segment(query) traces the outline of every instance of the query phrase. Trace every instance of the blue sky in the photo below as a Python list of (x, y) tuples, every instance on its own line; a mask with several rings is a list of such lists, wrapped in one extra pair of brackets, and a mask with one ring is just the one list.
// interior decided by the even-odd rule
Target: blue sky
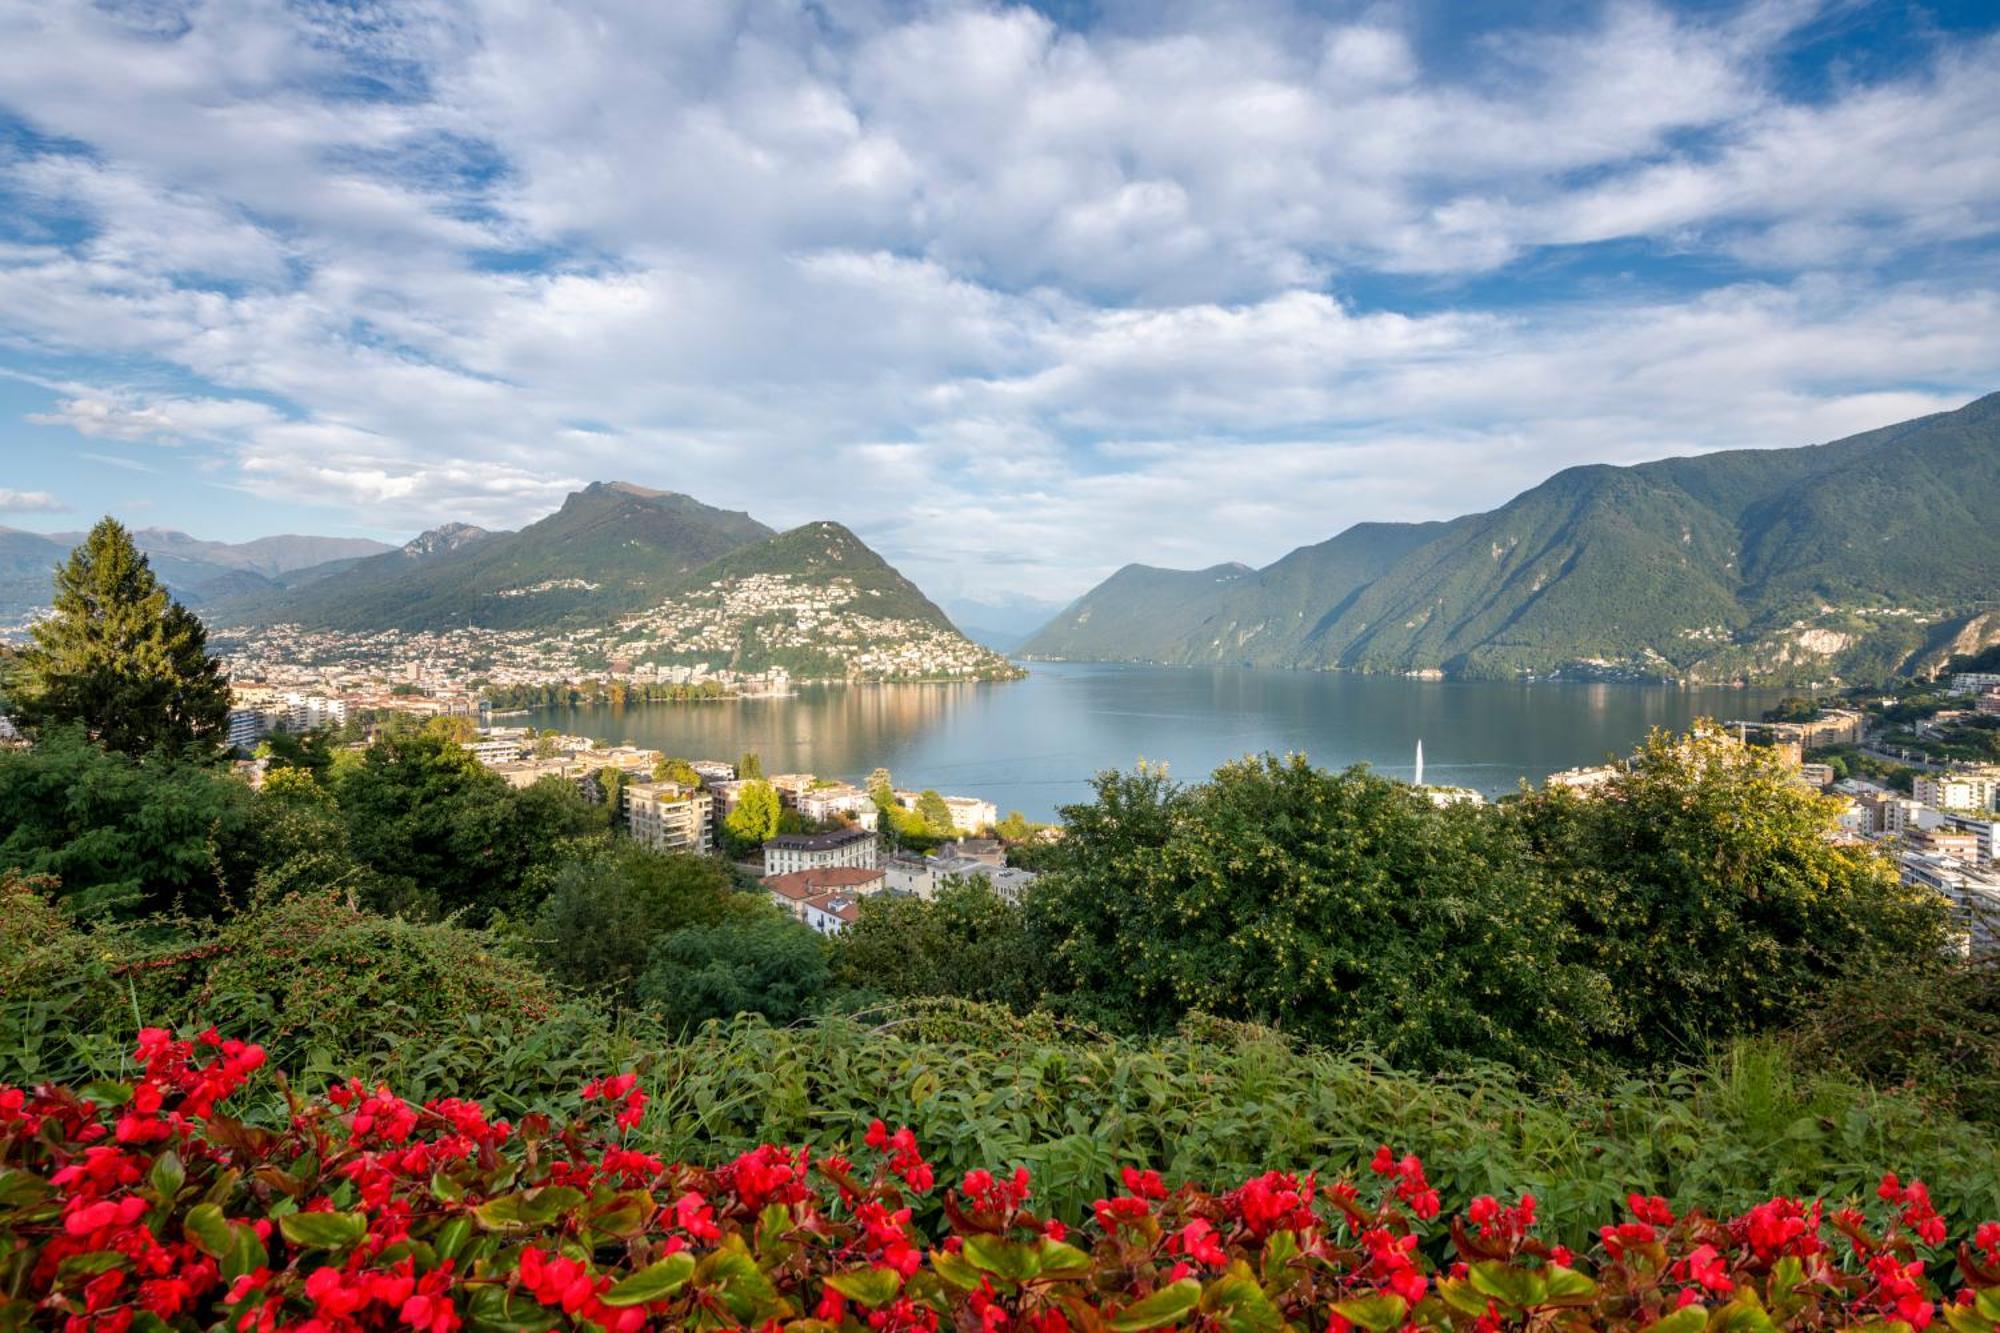
[(581, 482), (617, 477), (675, 489), (782, 524), (840, 518), (939, 596), (1068, 598), (1122, 563), (1264, 562), (1362, 519), (1431, 519), (1494, 505), (1566, 465), (1830, 439), (2000, 390), (2000, 10), (1990, 3), (1382, 4), (1072, 0), (1038, 5), (457, 0), (12, 0), (0, 17), (0, 525), (72, 529), (104, 513), (224, 540), (301, 530), (400, 539), (449, 518), (511, 527), (548, 511)]

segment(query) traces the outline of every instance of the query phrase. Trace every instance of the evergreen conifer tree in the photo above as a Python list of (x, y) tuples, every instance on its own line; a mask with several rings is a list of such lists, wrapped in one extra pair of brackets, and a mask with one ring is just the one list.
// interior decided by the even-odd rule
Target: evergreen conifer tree
[(108, 517), (99, 522), (55, 574), (54, 616), (34, 626), (31, 644), (18, 656), (9, 686), (9, 705), (20, 724), (35, 729), (75, 724), (106, 748), (135, 756), (159, 753), (202, 756), (213, 753), (226, 728), (231, 692), (218, 660), (209, 654), (201, 621), (166, 593), (123, 525)]

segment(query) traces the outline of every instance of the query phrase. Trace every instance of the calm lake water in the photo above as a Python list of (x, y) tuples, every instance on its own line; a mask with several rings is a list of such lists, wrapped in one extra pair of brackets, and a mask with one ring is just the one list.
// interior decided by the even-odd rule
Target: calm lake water
[(1229, 759), (1264, 751), (1303, 751), (1317, 765), (1336, 768), (1362, 761), (1391, 776), (1409, 778), (1416, 741), (1424, 740), (1427, 782), (1468, 786), (1496, 796), (1558, 770), (1624, 753), (1653, 726), (1681, 727), (1697, 716), (1754, 717), (1782, 692), (1639, 685), (1465, 682), (1245, 669), (1172, 669), (1103, 664), (1037, 663), (1025, 681), (972, 685), (813, 686), (785, 699), (542, 710), (501, 719), (661, 749), (672, 755), (733, 761), (744, 751), (757, 751), (767, 772), (805, 771), (857, 781), (878, 765), (888, 767), (899, 785), (978, 796), (1035, 818), (1050, 819), (1059, 805), (1089, 799), (1089, 778), (1102, 769), (1130, 767), (1138, 758), (1167, 762), (1175, 776), (1194, 781)]

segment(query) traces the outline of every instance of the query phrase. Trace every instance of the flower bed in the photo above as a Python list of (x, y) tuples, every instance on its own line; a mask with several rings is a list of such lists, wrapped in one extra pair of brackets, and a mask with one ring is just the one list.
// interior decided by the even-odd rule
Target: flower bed
[[(539, 1330), (561, 1327), (1083, 1331), (1152, 1329), (1653, 1328), (1664, 1330), (1931, 1326), (1990, 1332), (2000, 1318), (2000, 1222), (1952, 1240), (1923, 1183), (1886, 1175), (1866, 1208), (1779, 1197), (1724, 1219), (1635, 1194), (1585, 1255), (1537, 1238), (1535, 1199), (1479, 1197), (1448, 1219), (1419, 1159), (1382, 1148), (1361, 1180), (1268, 1173), (1218, 1193), (1135, 1169), (1074, 1228), (1037, 1212), (1029, 1173), (973, 1171), (941, 1190), (910, 1131), (872, 1125), (857, 1160), (767, 1144), (718, 1167), (668, 1163), (626, 1145), (648, 1099), (631, 1073), (591, 1080), (570, 1123), (532, 1115), (513, 1125), (460, 1098), (412, 1106), (385, 1088), (349, 1083), (310, 1100), (287, 1092), (284, 1126), (248, 1126), (217, 1109), (265, 1064), (262, 1049), (207, 1033), (188, 1043), (154, 1028), (142, 1032), (130, 1084), (0, 1090), (0, 1327), (103, 1328)], [(917, 1211), (942, 1213), (941, 1235), (921, 1234)]]

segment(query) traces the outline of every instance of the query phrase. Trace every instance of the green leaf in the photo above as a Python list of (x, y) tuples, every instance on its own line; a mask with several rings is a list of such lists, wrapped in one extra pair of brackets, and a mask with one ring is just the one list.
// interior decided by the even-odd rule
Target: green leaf
[(103, 1250), (73, 1255), (62, 1260), (57, 1271), (63, 1277), (92, 1277), (124, 1264), (127, 1256), (116, 1250)]
[(190, 1209), (183, 1223), (184, 1232), (194, 1244), (210, 1257), (221, 1259), (228, 1255), (233, 1244), (231, 1225), (224, 1216), (220, 1207), (212, 1203), (201, 1203)]
[(1200, 1306), (1231, 1333), (1278, 1333), (1284, 1324), (1279, 1312), (1253, 1278), (1245, 1270), (1221, 1277), (1207, 1286)]
[(776, 1290), (747, 1253), (739, 1248), (717, 1252), (705, 1262), (707, 1282), (719, 1293), (731, 1312), (742, 1322), (750, 1323), (778, 1299)]
[(1559, 1265), (1553, 1265), (1542, 1271), (1546, 1281), (1546, 1294), (1542, 1303), (1558, 1306), (1578, 1306), (1590, 1304), (1596, 1297), (1598, 1288), (1594, 1281), (1576, 1270)]
[(696, 1261), (690, 1253), (679, 1252), (654, 1263), (613, 1285), (602, 1297), (605, 1304), (617, 1307), (647, 1304), (667, 1298), (684, 1286), (696, 1270)]
[(456, 1256), (471, 1233), (471, 1223), (467, 1218), (461, 1216), (451, 1218), (440, 1228), (434, 1243), (435, 1249), (440, 1259), (448, 1259)]
[(1132, 1333), (1136, 1331), (1168, 1326), (1178, 1322), (1199, 1304), (1202, 1292), (1201, 1284), (1193, 1278), (1184, 1278), (1158, 1290), (1130, 1306), (1108, 1321), (1108, 1327), (1116, 1333)]
[(1037, 1255), (1039, 1265), (1038, 1276), (1049, 1277), (1082, 1276), (1089, 1274), (1092, 1261), (1088, 1253), (1068, 1243), (1044, 1237), (1039, 1244)]
[(336, 1212), (291, 1213), (278, 1219), (281, 1232), (289, 1243), (307, 1248), (342, 1249), (357, 1242), (367, 1233), (367, 1223), (363, 1214)]
[(229, 1251), (221, 1260), (220, 1269), (225, 1282), (233, 1283), (236, 1279), (261, 1268), (268, 1267), (269, 1259), (267, 1248), (249, 1224), (241, 1222), (230, 1223), (231, 1241)]
[(514, 1193), (492, 1199), (474, 1209), (474, 1216), (482, 1227), (489, 1230), (503, 1230), (542, 1227), (553, 1221), (562, 1213), (584, 1202), (586, 1197), (581, 1191), (565, 1186), (550, 1186), (538, 1190)]
[(1016, 1281), (1034, 1277), (1040, 1270), (1040, 1256), (1036, 1249), (996, 1236), (980, 1234), (965, 1237), (964, 1254), (967, 1260), (980, 1269)]
[(932, 1250), (929, 1255), (930, 1268), (939, 1277), (953, 1286), (966, 1290), (977, 1288), (985, 1278), (984, 1274), (960, 1256), (943, 1250)]
[(466, 1307), (467, 1326), (478, 1333), (543, 1333), (555, 1327), (562, 1317), (561, 1312), (548, 1310), (528, 1296), (497, 1286), (482, 1286), (473, 1291)]
[(1486, 1260), (1472, 1266), (1468, 1277), (1474, 1287), (1488, 1296), (1520, 1309), (1529, 1309), (1541, 1305), (1547, 1298), (1548, 1282), (1542, 1273), (1514, 1267), (1504, 1261)]
[(1706, 1326), (1715, 1333), (1775, 1333), (1776, 1325), (1752, 1293), (1746, 1290), (1742, 1295), (1712, 1314)]
[(871, 1308), (891, 1303), (901, 1291), (902, 1279), (894, 1270), (870, 1267), (828, 1275), (826, 1284), (843, 1295)]
[(1360, 1327), (1376, 1332), (1401, 1327), (1408, 1312), (1408, 1303), (1404, 1298), (1390, 1293), (1376, 1293), (1368, 1296), (1337, 1302), (1332, 1307), (1333, 1311)]
[(162, 1202), (170, 1202), (185, 1183), (186, 1173), (182, 1161), (174, 1151), (168, 1150), (155, 1161), (150, 1173), (150, 1184), (157, 1198)]
[(1649, 1333), (1702, 1333), (1708, 1323), (1708, 1311), (1702, 1306), (1698, 1304), (1681, 1308), (1663, 1317), (1650, 1326)]
[(621, 1238), (628, 1239), (641, 1233), (653, 1215), (656, 1205), (651, 1194), (643, 1189), (619, 1193), (602, 1202), (601, 1208), (590, 1215), (589, 1224), (593, 1229)]
[(53, 1187), (33, 1173), (14, 1169), (0, 1169), (0, 1207), (19, 1208), (40, 1202), (49, 1196)]
[(434, 1198), (441, 1202), (454, 1202), (464, 1197), (466, 1188), (439, 1169), (433, 1173), (430, 1182), (430, 1190)]
[(1439, 1294), (1447, 1304), (1457, 1311), (1477, 1317), (1484, 1316), (1490, 1303), (1488, 1297), (1474, 1289), (1470, 1281), (1440, 1276), (1436, 1280), (1435, 1285)]

